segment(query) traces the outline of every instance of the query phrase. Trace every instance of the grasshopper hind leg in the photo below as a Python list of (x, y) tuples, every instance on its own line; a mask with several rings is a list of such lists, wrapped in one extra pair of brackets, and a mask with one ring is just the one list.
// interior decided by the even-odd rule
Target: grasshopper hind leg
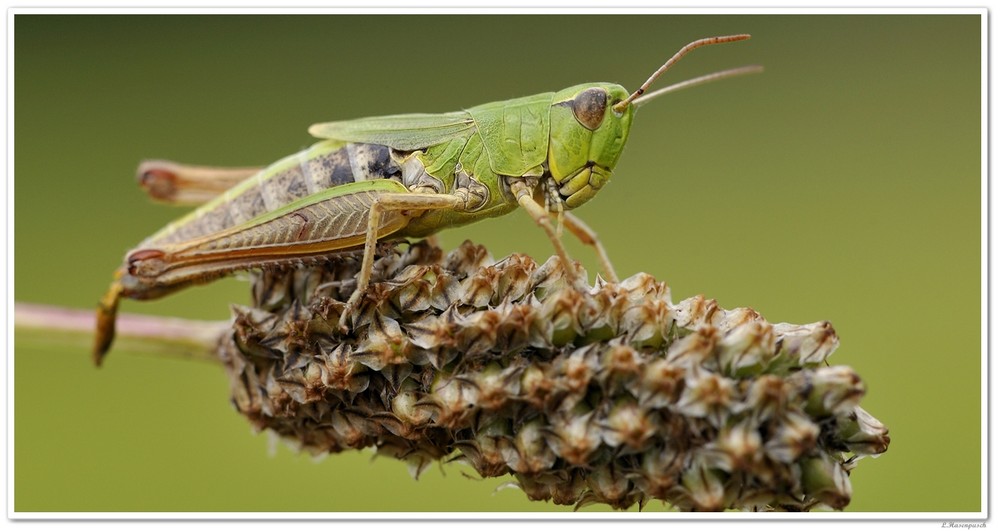
[(234, 186), (264, 169), (260, 167), (215, 167), (190, 165), (164, 160), (146, 160), (141, 163), (137, 170), (136, 177), (139, 184), (151, 198), (157, 201), (177, 205), (197, 205), (209, 201)]
[(100, 366), (114, 339), (116, 319), (119, 302), (124, 288), (120, 280), (123, 271), (119, 269), (116, 273), (114, 280), (106, 293), (99, 302), (96, 314), (96, 327), (95, 338), (92, 353), (92, 360), (96, 366)]

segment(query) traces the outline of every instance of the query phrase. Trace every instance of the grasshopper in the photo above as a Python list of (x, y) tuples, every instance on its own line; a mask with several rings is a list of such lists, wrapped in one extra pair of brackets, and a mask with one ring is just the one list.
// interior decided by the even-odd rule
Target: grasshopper
[(379, 241), (432, 236), (437, 231), (524, 209), (549, 237), (571, 283), (575, 283), (577, 274), (559, 238), (563, 227), (596, 251), (605, 275), (614, 283), (618, 277), (596, 233), (568, 211), (590, 200), (609, 180), (627, 140), (636, 107), (660, 94), (713, 80), (762, 70), (757, 65), (718, 72), (645, 93), (649, 86), (684, 55), (700, 46), (746, 40), (749, 34), (698, 39), (682, 47), (633, 93), (613, 83), (588, 83), (553, 92), (472, 107), (464, 111), (440, 114), (408, 114), (315, 124), (308, 131), (321, 141), (265, 168), (222, 168), (187, 166), (163, 161), (147, 161), (138, 168), (140, 182), (152, 198), (178, 204), (202, 203), (196, 210), (156, 232), (127, 254), (97, 312), (94, 362), (99, 366), (113, 341), (117, 308), (121, 298), (155, 299), (194, 284), (204, 283), (239, 270), (308, 262), (343, 253), (362, 253), (361, 268), (339, 324), (346, 332), (350, 310), (359, 304), (370, 283), (375, 251)]

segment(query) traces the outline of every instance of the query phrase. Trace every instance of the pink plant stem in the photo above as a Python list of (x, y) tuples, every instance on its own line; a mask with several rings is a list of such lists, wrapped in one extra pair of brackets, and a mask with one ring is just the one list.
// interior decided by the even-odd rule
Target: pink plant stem
[[(230, 325), (225, 321), (205, 321), (130, 314), (119, 314), (116, 328), (117, 344), (124, 350), (154, 351), (171, 355), (215, 360), (214, 349), (221, 335)], [(51, 332), (57, 335), (52, 340), (58, 340), (60, 336), (78, 336), (82, 334), (91, 335), (95, 328), (95, 315), (93, 311), (30, 303), (15, 302), (14, 317), (16, 331), (32, 331)]]

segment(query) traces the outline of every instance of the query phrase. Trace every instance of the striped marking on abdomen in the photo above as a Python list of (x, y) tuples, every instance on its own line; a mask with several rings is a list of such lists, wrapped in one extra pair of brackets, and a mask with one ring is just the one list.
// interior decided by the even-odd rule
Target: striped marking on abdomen
[(180, 243), (232, 228), (300, 199), (322, 190), (353, 182), (385, 178), (401, 180), (401, 168), (393, 161), (389, 147), (372, 144), (341, 144), (329, 141), (319, 143), (275, 163), (184, 218), (166, 227), (143, 243), (143, 247)]

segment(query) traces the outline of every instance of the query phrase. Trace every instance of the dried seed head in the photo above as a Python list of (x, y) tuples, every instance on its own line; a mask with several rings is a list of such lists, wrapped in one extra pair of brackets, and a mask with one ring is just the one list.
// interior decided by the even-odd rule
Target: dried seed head
[(702, 296), (699, 295), (682, 301), (674, 305), (674, 310), (675, 320), (681, 328), (693, 330), (706, 326), (714, 326), (715, 321), (721, 322), (724, 316), (720, 313), (716, 301), (712, 299), (707, 300)]
[(496, 300), (519, 300), (525, 297), (534, 287), (532, 280), (532, 275), (536, 268), (535, 262), (524, 255), (512, 255), (499, 262), (494, 267), (500, 271), (494, 288)]
[(538, 417), (517, 427), (516, 434), (512, 440), (506, 439), (499, 442), (500, 450), (507, 464), (514, 473), (534, 476), (549, 471), (555, 462), (557, 456), (548, 445), (545, 440), (544, 432), (547, 426), (542, 417)]
[(765, 451), (770, 458), (783, 463), (791, 463), (814, 448), (819, 434), (819, 428), (810, 418), (800, 413), (788, 412), (784, 416), (774, 430), (774, 432), (765, 445)]
[(559, 409), (571, 409), (587, 394), (591, 382), (600, 369), (599, 361), (595, 349), (591, 347), (584, 347), (574, 351), (569, 356), (560, 358), (557, 362), (552, 365), (552, 370), (549, 376), (553, 383), (556, 395), (563, 399)]
[(725, 374), (734, 375), (751, 374), (768, 365), (776, 352), (773, 328), (769, 323), (754, 320), (739, 324), (720, 340), (718, 348), (723, 354), (720, 358), (721, 369)]
[(579, 501), (587, 487), (586, 482), (586, 476), (582, 469), (572, 469), (568, 471), (552, 475), (549, 485), (552, 502), (559, 505), (576, 505)]
[(366, 367), (361, 363), (349, 357), (349, 350), (345, 344), (339, 344), (334, 348), (320, 355), (319, 360), (323, 363), (321, 379), (323, 385), (332, 390), (345, 391), (352, 394), (362, 393), (367, 387), (370, 380)]
[(628, 389), (637, 398), (643, 406), (649, 408), (664, 408), (676, 403), (684, 384), (686, 372), (682, 367), (672, 364), (664, 359), (658, 359), (648, 364), (643, 372)]
[(338, 412), (337, 410), (330, 413), (330, 423), (336, 435), (338, 442), (346, 448), (353, 448), (358, 449), (366, 447), (373, 443), (374, 432), (377, 431), (372, 424), (362, 416), (349, 411)]
[(631, 482), (622, 471), (612, 464), (598, 466), (586, 476), (588, 490), (583, 493), (575, 507), (579, 508), (594, 503), (601, 503), (606, 504), (616, 509), (626, 509), (636, 504), (641, 498), (643, 494), (634, 488)]
[(543, 411), (552, 398), (556, 384), (555, 380), (547, 373), (552, 369), (547, 365), (536, 363), (529, 365), (523, 369), (521, 376), (521, 387), (522, 393), (520, 398), (528, 404), (534, 411)]
[(472, 275), (466, 278), (461, 287), (462, 296), (461, 301), (468, 306), (477, 307), (488, 307), (494, 300), (494, 289), (498, 282), (500, 277), (500, 273), (495, 267), (489, 266), (478, 270)]
[(887, 450), (890, 440), (887, 429), (883, 424), (860, 407), (856, 407), (846, 416), (837, 417), (837, 440), (842, 441), (846, 450), (860, 456), (878, 456)]
[(826, 455), (803, 459), (801, 466), (803, 492), (808, 496), (813, 497), (823, 504), (834, 509), (842, 509), (849, 503), (852, 493), (848, 475), (842, 463)]
[(506, 301), (497, 308), (500, 319), (497, 325), (495, 350), (506, 354), (516, 352), (538, 343), (544, 345), (545, 330), (538, 322), (539, 317), (535, 306), (531, 304), (516, 304)]
[(434, 420), (436, 424), (453, 429), (463, 426), (473, 417), (477, 403), (478, 393), (474, 386), (467, 383), (461, 379), (450, 376), (442, 376), (432, 385), (430, 391), (421, 402), (432, 406), (434, 411)]
[(379, 316), (369, 328), (369, 333), (358, 345), (353, 354), (353, 359), (373, 370), (379, 371), (388, 366), (404, 363), (408, 363), (412, 354), (412, 345), (408, 338), (402, 331), (396, 320), (385, 316)]
[(418, 312), (424, 311), (430, 307), (432, 297), (431, 290), (433, 275), (429, 266), (410, 266), (391, 282), (386, 284), (392, 288), (390, 300), (399, 313)]
[(816, 370), (813, 380), (813, 390), (810, 396), (810, 404), (806, 407), (814, 414), (841, 414), (852, 411), (858, 404), (865, 392), (865, 387), (859, 376), (849, 367), (841, 366), (825, 367)]
[(557, 257), (539, 265), (521, 254), (495, 262), (485, 248), (467, 242), (446, 256), (426, 243), (380, 248), (371, 287), (349, 319), (354, 328), (343, 335), (337, 325), (360, 265), (352, 255), (309, 267), (268, 270), (254, 277), (254, 308), (233, 306), (233, 332), (221, 340), (220, 357), (231, 377), (232, 402), (256, 429), (268, 429), (314, 455), (375, 446), (379, 454), (405, 461), (415, 476), (433, 461), (465, 460), (481, 476), (511, 474), (530, 499), (581, 506), (596, 502), (622, 509), (657, 498), (685, 510), (806, 510), (818, 505), (841, 508), (851, 499), (847, 473), (861, 457), (887, 451), (889, 430), (858, 406), (865, 387), (850, 368), (822, 366), (838, 344), (830, 323), (771, 325), (752, 309), (725, 310), (701, 296), (672, 303), (668, 286), (641, 272), (614, 284), (599, 280), (593, 288), (568, 285)]
[(433, 417), (432, 408), (418, 405), (421, 394), (418, 387), (415, 382), (408, 381), (400, 392), (393, 397), (390, 405), (390, 409), (393, 415), (403, 424), (414, 427), (420, 427), (430, 422)]
[(691, 370), (706, 364), (710, 366), (715, 366), (714, 357), (718, 334), (716, 328), (709, 326), (705, 326), (697, 329), (692, 333), (676, 341), (667, 349), (666, 360), (673, 363)]
[(479, 475), (483, 477), (495, 477), (505, 475), (510, 471), (504, 456), (503, 447), (510, 438), (510, 427), (508, 421), (502, 418), (492, 419), (490, 423), (477, 429), (474, 439), (470, 441), (458, 441), (456, 445), (466, 462), (472, 465)]
[(683, 468), (683, 456), (680, 451), (669, 443), (660, 441), (658, 446), (651, 446), (643, 455), (638, 469), (633, 471), (631, 475), (634, 483), (641, 492), (650, 498), (663, 500), (674, 499), (678, 492), (678, 486)]
[(638, 352), (633, 348), (627, 345), (614, 345), (602, 356), (601, 365), (604, 374), (609, 377), (619, 377), (626, 381), (640, 374), (644, 362)]
[(504, 368), (497, 363), (492, 363), (470, 376), (460, 375), (455, 377), (473, 386), (477, 390), (476, 402), (477, 407), (485, 411), (497, 411), (506, 405), (511, 399), (519, 394), (519, 367), (515, 366)]
[(782, 336), (781, 347), (781, 354), (789, 360), (803, 366), (816, 366), (826, 361), (827, 357), (838, 347), (839, 341), (830, 322), (825, 321), (806, 325), (794, 325), (786, 323), (774, 324), (775, 332)]
[(514, 476), (516, 481), (512, 482), (512, 486), (521, 489), (529, 500), (536, 501), (543, 501), (551, 499), (551, 492), (549, 484), (545, 480), (549, 478), (542, 476), (537, 476), (529, 474), (515, 473)]
[(727, 420), (736, 390), (733, 382), (725, 377), (716, 374), (703, 371), (691, 372), (685, 380), (685, 388), (676, 406), (677, 411), (685, 415), (698, 418), (707, 418), (714, 427), (721, 428)]
[(556, 453), (569, 463), (578, 466), (586, 466), (591, 455), (598, 449), (602, 441), (602, 432), (595, 419), (596, 412), (587, 410), (586, 406), (580, 404), (570, 412), (564, 412), (548, 417), (552, 427), (547, 431), (546, 440)]
[(583, 329), (579, 318), (584, 296), (579, 291), (571, 290), (562, 290), (547, 294), (542, 303), (541, 313), (547, 316), (552, 328), (551, 341), (552, 345), (561, 346), (571, 343), (574, 337), (583, 336)]
[(810, 372), (800, 372), (789, 378), (789, 382), (796, 387), (807, 400), (806, 409), (809, 414), (816, 416), (823, 416), (831, 414), (845, 414), (850, 412), (858, 403), (866, 391), (860, 378), (851, 368), (843, 366), (834, 367), (823, 367)]
[(754, 425), (748, 420), (744, 420), (733, 426), (725, 428), (720, 432), (717, 441), (709, 445), (709, 448), (717, 449), (722, 456), (718, 464), (719, 468), (727, 472), (733, 472), (743, 470), (750, 470), (759, 464), (763, 457), (760, 451), (763, 445), (760, 434)]
[(607, 418), (602, 436), (605, 444), (614, 448), (623, 447), (636, 451), (644, 449), (649, 438), (653, 436), (656, 431), (657, 425), (656, 417), (649, 414), (647, 410), (640, 407), (635, 399), (623, 397), (619, 399), (609, 412)]
[[(644, 275), (630, 283), (631, 278), (622, 282), (630, 288), (627, 297), (630, 303), (624, 310), (620, 319), (621, 332), (637, 345), (647, 347), (658, 347), (670, 340), (670, 331), (674, 321), (674, 316), (669, 301), (655, 295), (666, 289), (658, 290), (658, 283), (653, 282), (651, 278)], [(639, 297), (640, 293), (652, 294), (648, 297)]]
[(408, 324), (405, 329), (411, 342), (418, 350), (414, 353), (416, 363), (421, 365), (428, 364), (439, 370), (452, 361), (458, 354), (456, 347), (458, 341), (456, 336), (461, 330), (460, 322), (461, 316), (453, 310), (449, 310), (439, 315), (426, 315)]
[(720, 511), (727, 507), (725, 483), (725, 474), (718, 470), (711, 467), (697, 459), (682, 475), (681, 483), (685, 489), (685, 498), (683, 502), (689, 509), (697, 511)]
[(777, 376), (764, 374), (751, 383), (744, 405), (751, 421), (756, 424), (772, 419), (786, 409), (789, 397), (791, 393), (790, 387), (785, 380)]

